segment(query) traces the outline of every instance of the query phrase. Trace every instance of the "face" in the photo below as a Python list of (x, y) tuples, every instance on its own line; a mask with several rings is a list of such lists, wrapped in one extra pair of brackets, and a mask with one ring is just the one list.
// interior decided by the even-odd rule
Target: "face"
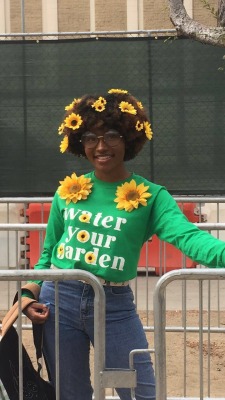
[(100, 127), (94, 127), (90, 131), (83, 134), (81, 140), (84, 147), (85, 153), (87, 158), (91, 163), (95, 170), (95, 174), (97, 178), (110, 182), (121, 180), (125, 179), (128, 175), (125, 168), (123, 160), (125, 152), (125, 146), (123, 138), (118, 134), (120, 133), (112, 129)]

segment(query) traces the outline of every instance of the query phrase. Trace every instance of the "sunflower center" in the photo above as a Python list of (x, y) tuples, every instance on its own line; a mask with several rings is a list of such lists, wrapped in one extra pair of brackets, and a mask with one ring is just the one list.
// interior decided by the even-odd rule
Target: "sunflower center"
[(129, 191), (126, 196), (127, 201), (134, 201), (138, 199), (139, 197), (139, 195), (137, 191), (133, 190), (131, 191)]
[(79, 183), (71, 185), (70, 190), (69, 188), (70, 193), (78, 193), (81, 189), (81, 185)]

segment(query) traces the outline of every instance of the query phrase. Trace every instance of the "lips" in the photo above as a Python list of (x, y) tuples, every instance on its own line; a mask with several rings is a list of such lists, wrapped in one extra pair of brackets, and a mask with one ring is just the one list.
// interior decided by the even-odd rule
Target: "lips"
[(95, 158), (96, 159), (99, 161), (106, 161), (112, 158), (112, 155), (106, 154), (104, 155), (96, 155)]

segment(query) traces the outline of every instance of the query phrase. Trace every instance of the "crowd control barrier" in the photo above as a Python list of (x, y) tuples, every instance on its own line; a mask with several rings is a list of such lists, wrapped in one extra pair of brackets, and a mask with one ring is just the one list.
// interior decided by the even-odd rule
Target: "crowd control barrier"
[[(105, 400), (105, 389), (108, 388), (122, 387), (131, 388), (131, 398), (135, 400), (134, 393), (134, 389), (136, 386), (136, 371), (132, 368), (133, 360), (133, 356), (135, 352), (140, 352), (141, 350), (134, 350), (130, 355), (130, 369), (105, 369), (105, 295), (103, 287), (94, 275), (86, 271), (72, 270), (63, 271), (51, 270), (40, 271), (34, 270), (18, 270), (14, 271), (4, 270), (0, 270), (0, 282), (5, 281), (16, 281), (17, 285), (20, 311), (17, 323), (20, 349), (19, 354), (19, 363), (21, 372), (23, 367), (21, 350), (22, 342), (22, 330), (21, 293), (21, 282), (32, 279), (37, 280), (50, 280), (55, 282), (55, 299), (56, 311), (55, 324), (56, 346), (56, 400), (60, 400), (59, 389), (59, 315), (58, 311), (59, 307), (59, 301), (58, 282), (72, 279), (83, 280), (92, 286), (95, 294), (94, 303), (94, 340), (95, 344), (94, 359), (94, 396), (95, 400)], [(22, 372), (19, 376), (19, 400), (24, 400), (23, 393)]]
[[(225, 400), (225, 397), (211, 397), (209, 392), (206, 398), (204, 396), (204, 391), (203, 376), (204, 372), (203, 363), (203, 337), (204, 333), (210, 334), (211, 327), (204, 328), (203, 323), (203, 293), (202, 286), (204, 281), (218, 281), (225, 280), (225, 269), (208, 269), (192, 270), (183, 270), (171, 271), (162, 276), (157, 283), (154, 292), (154, 323), (155, 331), (154, 335), (155, 341), (155, 357), (156, 389), (156, 396), (157, 400), (188, 400), (201, 400), (205, 399), (218, 400)], [(199, 397), (192, 398), (190, 397), (177, 397), (172, 398), (167, 396), (167, 381), (166, 358), (166, 289), (169, 284), (178, 280), (187, 282), (188, 281), (199, 281), (199, 327), (198, 331), (199, 337), (199, 348), (200, 352), (199, 363), (199, 372), (200, 370), (199, 379)], [(219, 331), (225, 333), (225, 329), (223, 328)], [(180, 364), (183, 360), (177, 360)]]

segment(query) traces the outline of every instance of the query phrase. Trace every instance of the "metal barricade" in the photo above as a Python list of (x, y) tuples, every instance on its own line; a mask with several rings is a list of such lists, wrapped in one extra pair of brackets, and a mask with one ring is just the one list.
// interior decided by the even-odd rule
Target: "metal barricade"
[[(131, 388), (131, 393), (135, 393), (132, 389), (136, 386), (136, 372), (133, 368), (127, 369), (105, 369), (105, 295), (103, 287), (95, 276), (89, 272), (78, 270), (65, 270), (67, 271), (47, 270), (43, 271), (33, 270), (24, 271), (20, 270), (14, 271), (0, 270), (0, 281), (16, 281), (17, 285), (19, 302), (18, 306), (20, 311), (17, 324), (19, 336), (19, 370), (22, 371), (22, 354), (21, 350), (22, 344), (22, 323), (21, 300), (21, 282), (29, 280), (50, 280), (55, 282), (55, 299), (56, 311), (55, 324), (56, 346), (55, 350), (56, 360), (56, 400), (60, 400), (59, 389), (59, 293), (58, 282), (72, 280), (72, 279), (83, 280), (92, 286), (95, 294), (94, 301), (94, 340), (95, 344), (94, 359), (94, 396), (95, 400), (105, 400), (105, 388), (116, 387)], [(22, 374), (19, 374), (19, 400), (23, 400), (23, 387)], [(132, 362), (132, 355), (130, 358), (130, 366)], [(134, 399), (133, 394), (131, 399)]]
[[(19, 221), (10, 216), (11, 205), (16, 204), (22, 206), (26, 212), (29, 203), (38, 203), (42, 204), (51, 202), (52, 198), (0, 198), (0, 202), (8, 214), (0, 222), (0, 232), (4, 240), (2, 242), (2, 250), (5, 245), (6, 262), (4, 262), (2, 257), (0, 268), (7, 269), (15, 270), (23, 268), (28, 268), (27, 264), (21, 267), (18, 258), (19, 250), (20, 233), (36, 231), (40, 232), (40, 237), (39, 241), (41, 244), (46, 227), (46, 223), (27, 223), (26, 218), (22, 217)], [(223, 238), (225, 234), (225, 223), (221, 223), (224, 219), (224, 210), (225, 197), (220, 197), (180, 196), (176, 196), (175, 200), (180, 203), (197, 203), (199, 210), (199, 222), (195, 224), (200, 228), (209, 232), (218, 238)], [(143, 268), (137, 279), (131, 282), (131, 286), (134, 291), (135, 302), (137, 306), (137, 310), (143, 318), (144, 329), (147, 335), (155, 331), (154, 323), (151, 321), (153, 306), (152, 302), (153, 298), (152, 294), (160, 278), (154, 275), (150, 264), (148, 264), (148, 257), (146, 257), (146, 267)], [(204, 210), (204, 204), (215, 202), (216, 210), (210, 223), (208, 222), (201, 223), (201, 216)], [(5, 297), (3, 310), (8, 309), (11, 304), (12, 296), (15, 292), (14, 284), (11, 279), (8, 283), (8, 289), (5, 284), (3, 295)], [(182, 303), (180, 309), (185, 319), (185, 309), (186, 305), (185, 300), (187, 294), (194, 293), (194, 290), (187, 290), (185, 282), (181, 289)], [(171, 297), (178, 299), (177, 293), (169, 289), (167, 295), (167, 305), (175, 306), (174, 300), (170, 303)], [(184, 330), (188, 331), (189, 327), (182, 326), (169, 328), (166, 326), (165, 331), (174, 333)], [(189, 272), (185, 268), (186, 264), (184, 255), (183, 263), (180, 266), (181, 270), (176, 270), (175, 274), (180, 272), (190, 274), (195, 272), (192, 268)], [(164, 385), (161, 374), (156, 371), (157, 376), (156, 383)], [(101, 378), (104, 385), (109, 378), (109, 374), (102, 373)], [(221, 302), (219, 301), (215, 308), (220, 315)], [(196, 272), (200, 271), (206, 272), (203, 266), (198, 265)], [(113, 396), (106, 396), (107, 400), (118, 399), (118, 397)], [(222, 294), (220, 282), (218, 282), (218, 293)], [(163, 252), (160, 256), (161, 261), (167, 256)], [(224, 332), (223, 328), (213, 329), (217, 331)], [(110, 387), (114, 387), (113, 378), (111, 380)], [(158, 350), (156, 353), (156, 365), (158, 358)], [(26, 329), (32, 328), (28, 325), (23, 327)], [(15, 255), (12, 264), (12, 259), (13, 251)], [(27, 273), (22, 269), (20, 273)], [(153, 340), (150, 336), (149, 343)], [(184, 398), (188, 398), (185, 393)], [(156, 400), (161, 400), (158, 396)], [(208, 295), (212, 297), (213, 293)], [(157, 315), (157, 311), (153, 312)], [(165, 271), (161, 268), (163, 273)]]
[[(202, 400), (204, 399), (203, 388), (203, 354), (200, 350), (199, 370), (200, 368), (200, 386), (199, 397), (192, 398), (190, 397), (177, 397), (169, 398), (167, 395), (167, 382), (166, 359), (166, 288), (171, 282), (178, 281), (199, 281), (199, 348), (201, 351), (203, 344), (203, 333), (211, 331), (210, 327), (204, 329), (202, 314), (203, 296), (202, 285), (203, 281), (208, 281), (217, 280), (215, 281), (225, 280), (225, 270), (221, 269), (212, 270), (204, 269), (200, 270), (180, 270), (168, 272), (160, 278), (156, 285), (154, 293), (154, 325), (155, 331), (154, 335), (155, 339), (155, 356), (156, 390), (157, 400), (166, 400), (197, 399)], [(225, 329), (222, 328), (215, 331), (225, 333)], [(185, 326), (182, 330), (187, 331), (188, 327)], [(225, 397), (218, 397), (217, 399), (224, 400)], [(216, 399), (213, 397), (207, 397), (207, 399)], [(209, 392), (207, 396), (211, 396)]]

